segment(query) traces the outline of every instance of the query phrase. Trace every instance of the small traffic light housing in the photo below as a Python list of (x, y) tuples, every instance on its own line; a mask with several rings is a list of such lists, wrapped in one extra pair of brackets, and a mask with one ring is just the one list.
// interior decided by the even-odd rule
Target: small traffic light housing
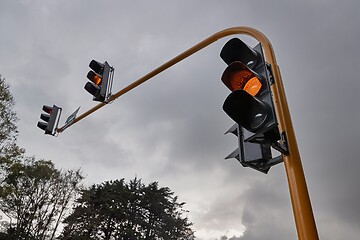
[(269, 144), (262, 144), (247, 142), (244, 141), (244, 137), (243, 133), (244, 129), (240, 127), (236, 122), (225, 134), (230, 133), (234, 134), (238, 139), (238, 146), (233, 152), (228, 155), (225, 159), (229, 159), (234, 158), (238, 160), (243, 167), (249, 167), (254, 169), (263, 173), (267, 173), (272, 166), (282, 162), (282, 158), (279, 156), (273, 158), (272, 155), (271, 148)]
[(283, 153), (288, 150), (278, 141), (282, 138), (279, 133), (273, 101), (270, 87), (273, 82), (271, 71), (271, 67), (265, 60), (261, 45), (259, 44), (253, 48), (250, 47), (238, 38), (233, 38), (226, 43), (221, 51), (220, 56), (228, 66), (225, 70), (221, 78), (222, 82), (228, 87), (231, 92), (223, 104), (223, 109), (231, 119), (235, 120), (237, 127), (233, 127), (228, 131), (233, 133), (239, 138), (239, 148), (226, 158), (234, 157), (239, 160), (243, 166), (251, 167), (262, 172), (266, 173), (271, 166), (279, 162), (277, 158), (272, 159), (271, 147)]
[(109, 98), (111, 94), (112, 83), (113, 79), (114, 68), (111, 67), (106, 61), (103, 63), (98, 62), (94, 60), (92, 60), (89, 65), (89, 66), (92, 70), (88, 71), (87, 77), (90, 81), (91, 82), (87, 82), (84, 88), (92, 95), (93, 95), (93, 100), (107, 103)]
[(56, 106), (57, 105), (53, 105), (53, 107), (52, 107), (45, 105), (44, 104), (42, 110), (47, 113), (46, 114), (44, 113), (41, 114), (40, 117), (45, 122), (39, 121), (37, 125), (39, 128), (45, 131), (45, 134), (53, 135), (54, 136), (56, 132), (57, 127), (60, 119), (62, 109), (61, 108)]

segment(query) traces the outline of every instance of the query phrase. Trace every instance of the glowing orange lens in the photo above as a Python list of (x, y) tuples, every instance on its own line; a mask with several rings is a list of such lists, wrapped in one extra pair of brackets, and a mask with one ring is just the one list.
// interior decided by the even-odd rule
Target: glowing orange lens
[(94, 75), (93, 79), (91, 80), (97, 85), (99, 85), (100, 84), (102, 79), (100, 79), (102, 78), (97, 75)]
[(260, 90), (262, 85), (258, 78), (257, 77), (253, 77), (245, 84), (244, 89), (244, 90), (250, 94), (250, 95), (255, 96)]
[(255, 96), (259, 91), (260, 90), (262, 85), (258, 78), (254, 76), (251, 72), (246, 70), (241, 70), (243, 71), (238, 71), (234, 73), (231, 77), (230, 82), (230, 87), (232, 91), (239, 90), (244, 90), (253, 96)]

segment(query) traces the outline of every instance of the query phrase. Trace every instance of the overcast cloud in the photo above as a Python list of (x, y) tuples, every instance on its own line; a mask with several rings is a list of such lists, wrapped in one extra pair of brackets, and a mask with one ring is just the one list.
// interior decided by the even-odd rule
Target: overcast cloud
[[(96, 104), (84, 89), (89, 62), (93, 59), (108, 62), (115, 67), (114, 93), (215, 32), (234, 26), (250, 26), (262, 31), (272, 42), (281, 71), (309, 189), (320, 238), (330, 240), (359, 238), (360, 209), (358, 205), (360, 192), (359, 160), (360, 114), (357, 97), (360, 87), (359, 72), (360, 4), (358, 0), (332, 1), (316, 0), (294, 1), (225, 1), (201, 0), (153, 1), (35, 0), (0, 0), (0, 72), (10, 85), (16, 100), (16, 108), (19, 118), (19, 143), (30, 155), (53, 160), (59, 168), (82, 168), (87, 177), (86, 185), (112, 179), (140, 177), (144, 183), (157, 180), (161, 186), (169, 186), (185, 203), (199, 240), (218, 240), (222, 235), (247, 240), (269, 239), (274, 240), (297, 239), (296, 231), (283, 163), (273, 167), (267, 175), (243, 167), (235, 160), (223, 160), (236, 146), (236, 137), (222, 134), (232, 125), (232, 120), (222, 111), (222, 104), (229, 92), (219, 79), (226, 66), (219, 57), (220, 48), (232, 37), (222, 39), (162, 73), (71, 127), (56, 138), (45, 135), (36, 126), (43, 105), (55, 104), (63, 108), (61, 123), (80, 106), (82, 113)], [(252, 46), (257, 43), (248, 37), (238, 36)]]

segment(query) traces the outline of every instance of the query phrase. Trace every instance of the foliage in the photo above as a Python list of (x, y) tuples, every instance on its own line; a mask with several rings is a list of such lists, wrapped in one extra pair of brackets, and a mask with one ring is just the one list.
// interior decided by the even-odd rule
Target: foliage
[(69, 171), (63, 172), (56, 169), (51, 161), (37, 160), (33, 158), (25, 158), (23, 162), (19, 161), (13, 163), (9, 169), (6, 177), (0, 187), (0, 210), (7, 216), (9, 220), (7, 231), (14, 239), (27, 239), (30, 237), (36, 239), (52, 239), (55, 235), (60, 222), (63, 218), (69, 205), (75, 196), (78, 190), (80, 181), (83, 179), (79, 171)]
[(169, 188), (165, 187), (160, 188), (157, 182), (153, 182), (146, 186), (140, 180), (135, 178), (128, 183), (123, 180), (108, 181), (101, 184), (91, 186), (90, 188), (83, 190), (82, 195), (77, 201), (77, 205), (73, 212), (66, 220), (62, 239), (107, 239), (105, 240), (116, 239), (122, 240), (129, 239), (174, 239), (181, 240), (194, 239), (194, 233), (191, 228), (192, 224), (188, 220), (188, 218), (183, 216), (186, 211), (182, 209), (185, 203), (178, 203), (177, 198)]
[(16, 142), (18, 130), (16, 125), (17, 119), (16, 113), (13, 109), (15, 104), (13, 96), (10, 92), (9, 87), (6, 83), (4, 77), (3, 79), (0, 74), (0, 153), (0, 157), (3, 158), (8, 155), (12, 156), (13, 154), (17, 155), (21, 153), (20, 149), (17, 147)]
[(16, 124), (17, 120), (16, 112), (13, 110), (14, 106), (14, 99), (10, 92), (9, 87), (6, 83), (4, 77), (3, 79), (0, 74), (0, 185), (4, 180), (5, 176), (4, 174), (11, 165), (13, 160), (16, 159), (23, 154), (24, 150), (18, 147), (16, 143), (17, 137), (18, 132)]

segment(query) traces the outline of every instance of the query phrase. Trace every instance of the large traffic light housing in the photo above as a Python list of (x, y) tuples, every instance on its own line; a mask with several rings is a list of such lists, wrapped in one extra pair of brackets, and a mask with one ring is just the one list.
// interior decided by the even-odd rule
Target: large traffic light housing
[(84, 88), (92, 95), (93, 95), (93, 100), (96, 101), (104, 102), (106, 103), (111, 94), (112, 83), (113, 79), (114, 68), (111, 67), (106, 61), (103, 63), (98, 62), (94, 60), (92, 60), (89, 65), (89, 66), (92, 70), (88, 71), (87, 77), (90, 81), (91, 82), (87, 82)]
[(278, 129), (278, 125), (270, 87), (273, 82), (270, 65), (266, 63), (261, 45), (259, 44), (253, 48), (250, 47), (238, 38), (233, 38), (226, 43), (221, 51), (220, 56), (228, 66), (225, 70), (221, 78), (222, 82), (232, 91), (226, 99), (223, 105), (224, 112), (237, 123), (227, 131), (233, 133), (239, 138), (239, 148), (229, 155), (227, 158), (235, 157), (244, 166), (253, 168), (262, 172), (266, 173), (272, 165), (281, 162), (279, 158), (272, 158), (271, 147), (283, 153), (287, 151), (286, 146), (280, 143), (281, 136)]
[(279, 140), (279, 134), (273, 102), (270, 87), (272, 83), (272, 77), (269, 68), (264, 59), (260, 43), (253, 49), (248, 46), (238, 38), (234, 38), (227, 42), (220, 53), (221, 57), (228, 65), (221, 78), (224, 83), (232, 92), (225, 101), (223, 107), (224, 111), (236, 122), (245, 129), (244, 133), (245, 141), (263, 143), (271, 141)]
[(46, 112), (46, 114), (42, 113), (40, 116), (40, 117), (44, 122), (39, 121), (37, 125), (39, 128), (45, 131), (45, 134), (49, 134), (54, 136), (56, 132), (60, 118), (62, 109), (61, 108), (56, 106), (57, 105), (53, 105), (53, 107), (52, 107), (45, 105), (44, 104), (42, 110)]

